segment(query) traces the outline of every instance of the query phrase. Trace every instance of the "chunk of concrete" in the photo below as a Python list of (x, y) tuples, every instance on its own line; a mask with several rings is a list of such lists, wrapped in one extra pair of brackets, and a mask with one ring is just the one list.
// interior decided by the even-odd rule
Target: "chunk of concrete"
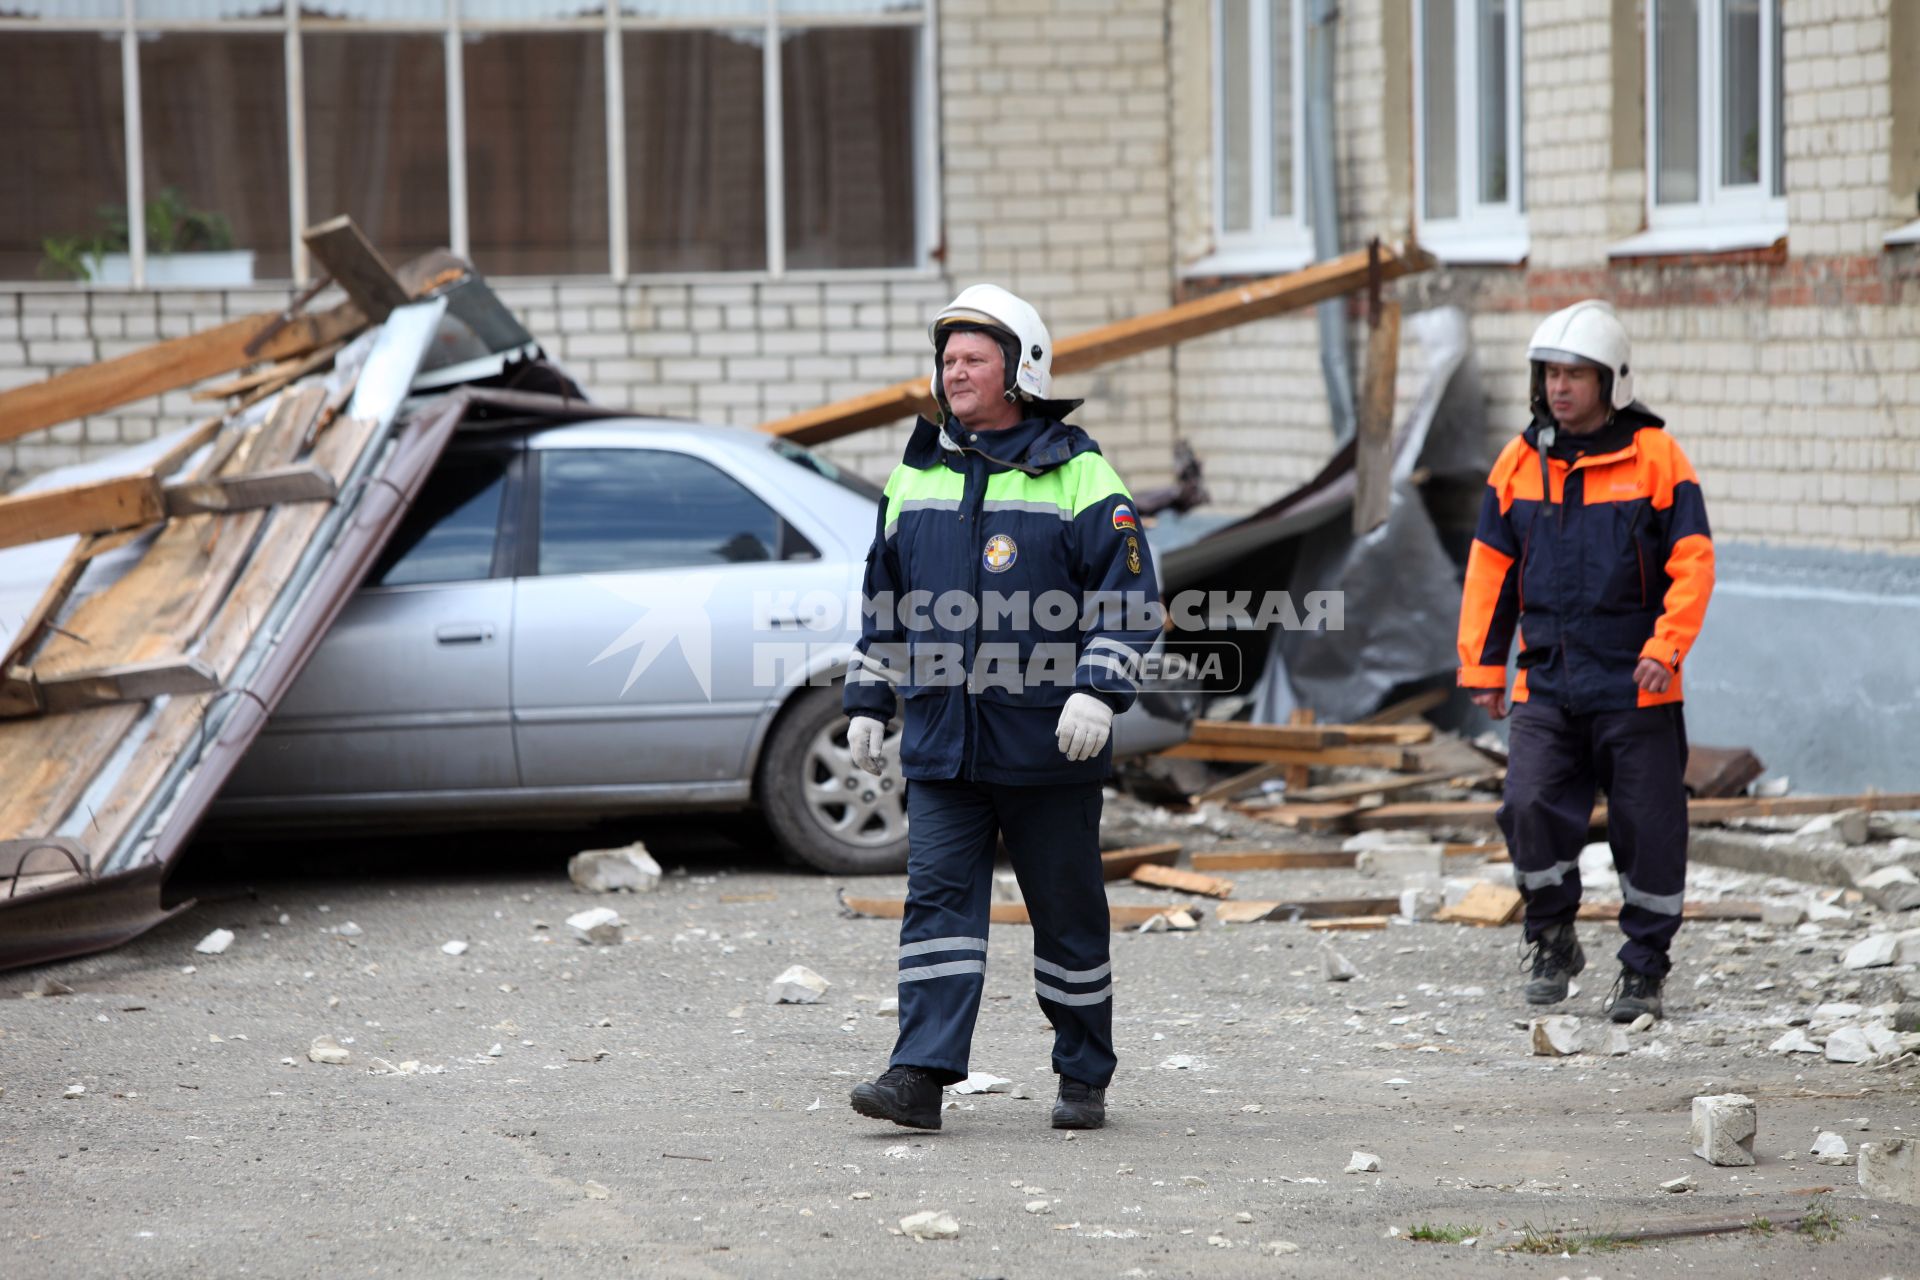
[(1443, 893), (1439, 888), (1420, 886), (1404, 887), (1399, 896), (1399, 915), (1410, 921), (1430, 921), (1444, 904)]
[(643, 893), (656, 890), (664, 873), (640, 841), (626, 847), (583, 851), (574, 855), (568, 862), (568, 876), (577, 887), (585, 892), (598, 893), (626, 892)]
[(1692, 1173), (1660, 1183), (1660, 1189), (1665, 1192), (1676, 1194), (1686, 1193), (1696, 1190), (1698, 1186), (1697, 1178)]
[(624, 923), (618, 912), (606, 907), (599, 907), (577, 913), (567, 918), (566, 923), (573, 931), (576, 939), (582, 943), (601, 946), (619, 945), (622, 940)]
[(956, 1239), (960, 1233), (958, 1223), (950, 1213), (928, 1210), (900, 1218), (899, 1226), (903, 1234), (916, 1240), (933, 1241)]
[(1863, 1062), (1874, 1056), (1874, 1049), (1864, 1031), (1860, 1027), (1848, 1026), (1836, 1029), (1827, 1035), (1824, 1052), (1827, 1060), (1838, 1063), (1856, 1063)]
[(1012, 1084), (1010, 1080), (987, 1073), (972, 1073), (961, 1081), (947, 1087), (949, 1091), (958, 1094), (984, 1094), (1007, 1093), (1011, 1091)]
[(1625, 1026), (1609, 1025), (1607, 1033), (1605, 1051), (1608, 1056), (1624, 1056), (1631, 1052), (1631, 1048), (1628, 1030)]
[(1189, 911), (1185, 909), (1175, 909), (1164, 914), (1169, 929), (1173, 931), (1190, 931), (1197, 930), (1199, 926), (1198, 919)]
[(1352, 1152), (1349, 1164), (1345, 1167), (1344, 1172), (1351, 1174), (1378, 1172), (1382, 1169), (1379, 1157), (1372, 1153), (1357, 1150)]
[(1352, 963), (1330, 946), (1323, 943), (1319, 949), (1325, 978), (1329, 981), (1338, 982), (1347, 982), (1358, 976), (1358, 970)]
[(1902, 1204), (1920, 1206), (1920, 1154), (1913, 1140), (1901, 1138), (1877, 1142), (1861, 1142), (1858, 1149), (1858, 1183), (1870, 1196)]
[(1537, 1056), (1560, 1057), (1578, 1053), (1579, 1018), (1571, 1016), (1559, 1015), (1532, 1020), (1529, 1028), (1532, 1053)]
[(230, 929), (218, 928), (206, 935), (193, 949), (199, 954), (216, 955), (224, 953), (235, 939), (235, 935)]
[(1738, 1094), (1695, 1097), (1692, 1101), (1690, 1138), (1695, 1154), (1716, 1166), (1741, 1167), (1755, 1165), (1753, 1145), (1757, 1129), (1757, 1106), (1752, 1098)]
[(1783, 1054), (1806, 1053), (1817, 1054), (1822, 1052), (1821, 1045), (1798, 1028), (1792, 1028), (1769, 1045), (1769, 1051)]
[(347, 1065), (350, 1060), (350, 1052), (332, 1036), (323, 1035), (314, 1038), (308, 1051), (308, 1059), (315, 1063), (330, 1065)]
[(879, 1001), (875, 1009), (875, 1016), (895, 1018), (899, 1018), (899, 1002), (897, 997), (889, 997)]
[(802, 965), (792, 965), (778, 975), (769, 986), (768, 1003), (781, 1004), (811, 1004), (819, 1002), (830, 987), (830, 983), (812, 970)]
[(1787, 900), (1763, 901), (1761, 905), (1762, 923), (1767, 926), (1778, 928), (1792, 928), (1806, 920), (1806, 909), (1803, 903)]
[(1901, 941), (1897, 935), (1883, 933), (1871, 935), (1853, 944), (1842, 953), (1839, 960), (1842, 967), (1851, 970), (1859, 970), (1891, 966), (1896, 963)]
[(1437, 844), (1386, 846), (1361, 850), (1356, 854), (1355, 869), (1364, 876), (1402, 879), (1412, 877), (1429, 877), (1438, 882), (1444, 872), (1444, 848)]
[(1809, 1150), (1816, 1163), (1826, 1165), (1847, 1166), (1855, 1163), (1855, 1158), (1844, 1138), (1834, 1132), (1826, 1131), (1819, 1134)]

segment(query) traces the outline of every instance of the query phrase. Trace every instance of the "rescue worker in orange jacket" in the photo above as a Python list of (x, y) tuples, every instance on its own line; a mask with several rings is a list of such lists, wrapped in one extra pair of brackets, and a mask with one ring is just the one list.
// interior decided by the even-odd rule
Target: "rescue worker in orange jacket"
[(1490, 474), (1466, 574), (1459, 629), (1459, 682), (1496, 720), (1507, 716), (1507, 654), (1517, 648), (1507, 779), (1499, 815), (1525, 905), (1529, 1004), (1561, 1002), (1586, 961), (1573, 927), (1582, 892), (1578, 861), (1598, 789), (1608, 800), (1608, 834), (1623, 900), (1621, 970), (1605, 1008), (1616, 1023), (1660, 1015), (1670, 944), (1681, 923), (1688, 835), (1684, 772), (1687, 749), (1682, 707), (1682, 667), (1701, 629), (1714, 579), (1714, 557), (1701, 489), (1694, 469), (1659, 417), (1634, 400), (1627, 333), (1608, 304), (1587, 300), (1547, 317), (1530, 342), (1532, 423), (1503, 449)]

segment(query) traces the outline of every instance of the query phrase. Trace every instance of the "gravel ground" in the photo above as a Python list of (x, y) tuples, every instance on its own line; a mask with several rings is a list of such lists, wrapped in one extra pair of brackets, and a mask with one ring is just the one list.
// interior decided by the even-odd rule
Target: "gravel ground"
[[(1517, 970), (1518, 931), (1423, 924), (1334, 938), (1361, 975), (1346, 985), (1323, 980), (1317, 937), (1298, 925), (1259, 924), (1115, 938), (1119, 1073), (1105, 1131), (1067, 1136), (1048, 1129), (1050, 1039), (1027, 987), (1028, 931), (997, 925), (973, 1063), (1032, 1095), (959, 1098), (938, 1135), (880, 1126), (849, 1111), (846, 1089), (882, 1069), (896, 1026), (876, 1008), (893, 990), (895, 923), (842, 918), (834, 890), (898, 894), (901, 878), (838, 882), (793, 869), (697, 826), (642, 830), (670, 873), (657, 895), (589, 900), (564, 878), (565, 837), (424, 840), (245, 850), (238, 864), (199, 853), (185, 875), (201, 905), (119, 951), (0, 978), (0, 1272), (10, 1276), (355, 1275), (999, 1277), (1476, 1274), (1528, 1276), (1920, 1276), (1920, 1210), (1863, 1198), (1851, 1169), (1816, 1165), (1805, 1152), (1822, 1129), (1859, 1141), (1920, 1132), (1920, 1071), (1876, 1071), (1765, 1051), (1789, 1015), (1827, 999), (1888, 1000), (1912, 972), (1841, 973), (1833, 957), (1857, 922), (1815, 939), (1747, 925), (1691, 925), (1681, 932), (1665, 1024), (1634, 1037), (1630, 1056), (1531, 1057)], [(1813, 1200), (1826, 1187), (1839, 1238), (1751, 1232), (1566, 1256), (1511, 1251), (1524, 1228), (1573, 1240), (1666, 1220), (1788, 1220)], [(1689, 1153), (1690, 1098), (1729, 1091), (1759, 1100), (1758, 1167), (1717, 1169)], [(1383, 892), (1350, 871), (1240, 875), (1240, 899)], [(1616, 939), (1608, 926), (1581, 926), (1591, 965), (1569, 1006), (1596, 1044)], [(591, 949), (566, 938), (565, 916), (605, 902), (628, 918), (626, 945)], [(806, 963), (834, 984), (818, 1006), (768, 1006), (766, 985), (788, 963)], [(954, 1215), (958, 1240), (920, 1243), (896, 1233), (901, 1217), (929, 1208)], [(1190, 842), (1250, 847), (1270, 831), (1185, 826)], [(1472, 1228), (1478, 1244), (1410, 1243), (1416, 1224)], [(348, 1046), (350, 1065), (308, 1062), (309, 1042), (326, 1033)], [(1115, 836), (1151, 835), (1163, 818), (1116, 810)], [(225, 955), (194, 955), (194, 943), (218, 926), (238, 935)], [(1759, 881), (1703, 872), (1702, 892), (1753, 891)], [(45, 978), (72, 985), (74, 994), (19, 1000)], [(1343, 1173), (1356, 1149), (1379, 1155), (1379, 1173)], [(1699, 1189), (1674, 1196), (1658, 1184), (1688, 1173)], [(1125, 884), (1116, 902), (1166, 898)], [(419, 1070), (372, 1075), (378, 1060)]]

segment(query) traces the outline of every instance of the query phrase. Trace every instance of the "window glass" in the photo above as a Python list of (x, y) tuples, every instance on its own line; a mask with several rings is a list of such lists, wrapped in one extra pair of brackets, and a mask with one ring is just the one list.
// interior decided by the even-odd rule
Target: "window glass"
[(1294, 116), (1293, 73), (1293, 30), (1290, 0), (1269, 0), (1271, 142), (1271, 216), (1280, 219), (1294, 217), (1294, 167), (1296, 122)]
[(435, 35), (307, 32), (304, 36), (310, 222), (317, 223), (343, 213), (351, 215), (385, 259), (396, 266), (449, 242), (449, 215), (445, 70), (442, 40)]
[(757, 28), (734, 31), (631, 32), (623, 37), (630, 264), (636, 272), (758, 270), (766, 267), (766, 214), (763, 31)]
[(140, 79), (146, 191), (147, 281), (157, 284), (232, 286), (292, 276), (286, 199), (288, 187), (285, 55), (280, 35), (168, 33), (140, 41)]
[(1761, 158), (1760, 96), (1761, 92), (1760, 0), (1724, 0), (1722, 51), (1721, 184), (1728, 186), (1756, 185), (1760, 180)]
[(916, 28), (890, 27), (783, 31), (781, 41), (784, 200), (787, 265), (790, 269), (871, 268), (912, 264), (916, 252), (914, 130), (919, 33)]
[(560, 449), (540, 452), (540, 513), (538, 572), (544, 575), (633, 571), (773, 560), (780, 543), (780, 519), (769, 507), (718, 468), (687, 455), (652, 449), (594, 450)]
[(1423, 135), (1426, 217), (1437, 219), (1455, 218), (1460, 214), (1457, 103), (1456, 13), (1454, 0), (1427, 0), (1423, 28), (1424, 42), (1422, 72), (1424, 119)]
[(1242, 0), (1226, 0), (1221, 5), (1221, 118), (1220, 122), (1222, 179), (1221, 227), (1226, 232), (1245, 232), (1252, 228), (1253, 175), (1251, 130), (1253, 93), (1249, 57), (1251, 42), (1249, 6)]
[(371, 584), (385, 586), (482, 580), (490, 577), (510, 456), (503, 454), (449, 454), (435, 467), (370, 577)]
[(1479, 198), (1482, 203), (1503, 204), (1508, 200), (1508, 90), (1509, 80), (1507, 50), (1509, 14), (1507, 0), (1479, 0), (1478, 19), (1479, 84), (1478, 88)]
[(603, 273), (608, 270), (606, 129), (603, 36), (591, 33), (515, 33), (468, 36), (464, 46), (470, 242), (474, 262), (485, 273), (504, 276)]
[(88, 33), (56, 34), (10, 31), (0, 36), (0, 176), (0, 265), (0, 279), (86, 281), (98, 271), (98, 254), (110, 246), (112, 220), (124, 220), (126, 180), (119, 36)]
[(1700, 200), (1699, 165), (1699, 33), (1697, 0), (1655, 0), (1655, 62), (1656, 200), (1660, 203), (1691, 203)]

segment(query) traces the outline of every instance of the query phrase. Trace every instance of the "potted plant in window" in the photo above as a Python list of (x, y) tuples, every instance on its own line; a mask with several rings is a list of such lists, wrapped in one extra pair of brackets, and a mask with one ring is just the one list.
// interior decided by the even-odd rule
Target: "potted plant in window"
[[(145, 203), (143, 219), (146, 233), (146, 283), (150, 285), (184, 285), (222, 287), (252, 283), (255, 251), (235, 248), (231, 225), (223, 214), (194, 209), (177, 187), (167, 187)], [(43, 240), (42, 275), (107, 285), (125, 285), (133, 282), (126, 207), (106, 204), (99, 212), (102, 229), (89, 236), (49, 237)]]

